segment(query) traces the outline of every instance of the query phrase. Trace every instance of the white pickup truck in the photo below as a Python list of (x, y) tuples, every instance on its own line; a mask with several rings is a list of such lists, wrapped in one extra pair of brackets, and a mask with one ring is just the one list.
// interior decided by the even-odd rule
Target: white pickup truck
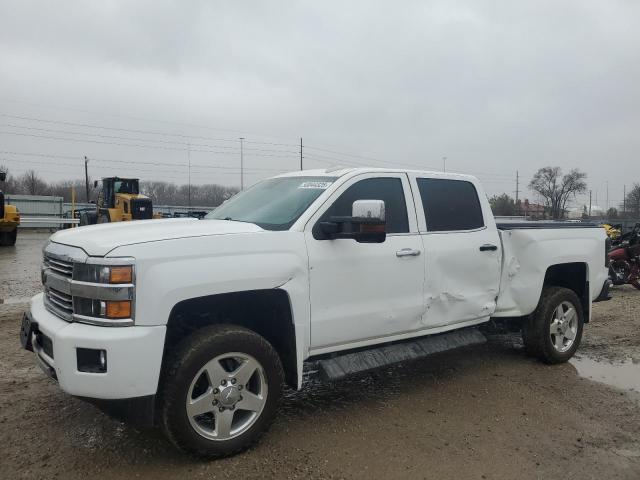
[(474, 177), (456, 174), (361, 168), (301, 171), (264, 180), (216, 209), (204, 219), (150, 220), (83, 227), (55, 233), (45, 247), (42, 274), (44, 292), (33, 297), (21, 324), (22, 347), (34, 351), (38, 363), (68, 394), (89, 399), (138, 422), (158, 425), (178, 448), (209, 458), (236, 453), (254, 442), (273, 420), (284, 383), (301, 389), (305, 361), (317, 361), (326, 377), (333, 380), (348, 374), (480, 341), (483, 337), (474, 326), (500, 320), (523, 332), (525, 351), (549, 363), (567, 362), (579, 346), (584, 323), (589, 322), (592, 301), (608, 298), (605, 231), (593, 224), (528, 222), (497, 225), (481, 186)]

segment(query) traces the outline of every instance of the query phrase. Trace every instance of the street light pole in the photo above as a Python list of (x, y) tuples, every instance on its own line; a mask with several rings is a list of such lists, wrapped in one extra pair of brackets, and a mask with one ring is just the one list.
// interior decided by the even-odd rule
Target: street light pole
[(242, 191), (244, 190), (243, 173), (243, 142), (245, 138), (243, 137), (239, 137), (240, 143), (240, 190)]
[(188, 156), (188, 206), (191, 207), (191, 161), (190, 146), (190, 142), (188, 145), (188, 152), (187, 150)]
[(447, 157), (445, 156), (442, 157), (443, 163), (443, 172), (446, 172), (446, 163)]
[(88, 169), (88, 164), (89, 160), (87, 156), (84, 156), (85, 177), (85, 183), (86, 197), (86, 201), (88, 204), (90, 200), (89, 197), (89, 190)]

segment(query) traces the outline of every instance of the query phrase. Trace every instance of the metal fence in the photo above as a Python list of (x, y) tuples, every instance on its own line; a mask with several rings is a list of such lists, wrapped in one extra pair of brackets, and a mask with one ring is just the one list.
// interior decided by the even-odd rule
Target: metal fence
[[(9, 195), (5, 194), (5, 202), (16, 206), (22, 218), (37, 217), (42, 219), (51, 218), (53, 219), (62, 217), (64, 212), (63, 205), (63, 197), (53, 196), (17, 195)], [(21, 222), (21, 227), (55, 228), (59, 228), (60, 224), (55, 222), (49, 223), (43, 221), (36, 224), (24, 223)]]
[[(56, 219), (65, 218), (72, 218), (72, 211), (92, 210), (96, 208), (94, 203), (64, 203), (62, 197), (54, 196), (12, 195), (5, 195), (5, 202), (16, 206), (23, 220), (20, 226), (22, 228), (50, 228), (48, 229), (60, 228), (60, 222), (46, 222), (46, 218)], [(154, 205), (154, 212), (159, 213), (166, 217), (180, 217), (211, 212), (215, 207), (193, 206)], [(37, 217), (38, 221), (29, 221), (29, 219), (35, 220)]]

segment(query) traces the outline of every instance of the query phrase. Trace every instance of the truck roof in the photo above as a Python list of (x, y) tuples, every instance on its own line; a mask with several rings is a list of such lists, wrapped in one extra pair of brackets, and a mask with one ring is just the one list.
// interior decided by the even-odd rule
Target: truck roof
[(312, 176), (340, 177), (348, 174), (371, 173), (399, 173), (397, 172), (428, 175), (431, 177), (439, 177), (449, 179), (453, 179), (473, 181), (478, 180), (473, 176), (459, 173), (422, 170), (398, 168), (350, 167), (335, 166), (324, 169), (314, 169), (288, 172), (276, 176), (279, 177)]

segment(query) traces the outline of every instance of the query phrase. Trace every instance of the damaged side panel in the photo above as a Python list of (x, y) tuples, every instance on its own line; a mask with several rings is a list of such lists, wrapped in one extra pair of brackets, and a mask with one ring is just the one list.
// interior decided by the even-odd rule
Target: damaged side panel
[[(515, 229), (500, 231), (503, 250), (504, 267), (500, 282), (500, 289), (496, 311), (493, 316), (498, 317), (516, 317), (530, 314), (534, 311), (538, 303), (547, 271), (551, 266), (577, 262), (582, 264), (588, 259), (587, 278), (590, 282), (592, 299), (595, 291), (599, 289), (606, 278), (602, 263), (602, 241), (600, 229), (583, 229)], [(599, 272), (600, 276), (592, 274), (589, 279), (589, 272)]]
[[(465, 232), (453, 232), (424, 234), (423, 239), (425, 246), (425, 311), (423, 322), (425, 327), (429, 328), (489, 318), (495, 310), (500, 274), (501, 256), (499, 238), (495, 230), (485, 228), (480, 230)], [(496, 245), (497, 250), (480, 251), (479, 247), (486, 244)]]

